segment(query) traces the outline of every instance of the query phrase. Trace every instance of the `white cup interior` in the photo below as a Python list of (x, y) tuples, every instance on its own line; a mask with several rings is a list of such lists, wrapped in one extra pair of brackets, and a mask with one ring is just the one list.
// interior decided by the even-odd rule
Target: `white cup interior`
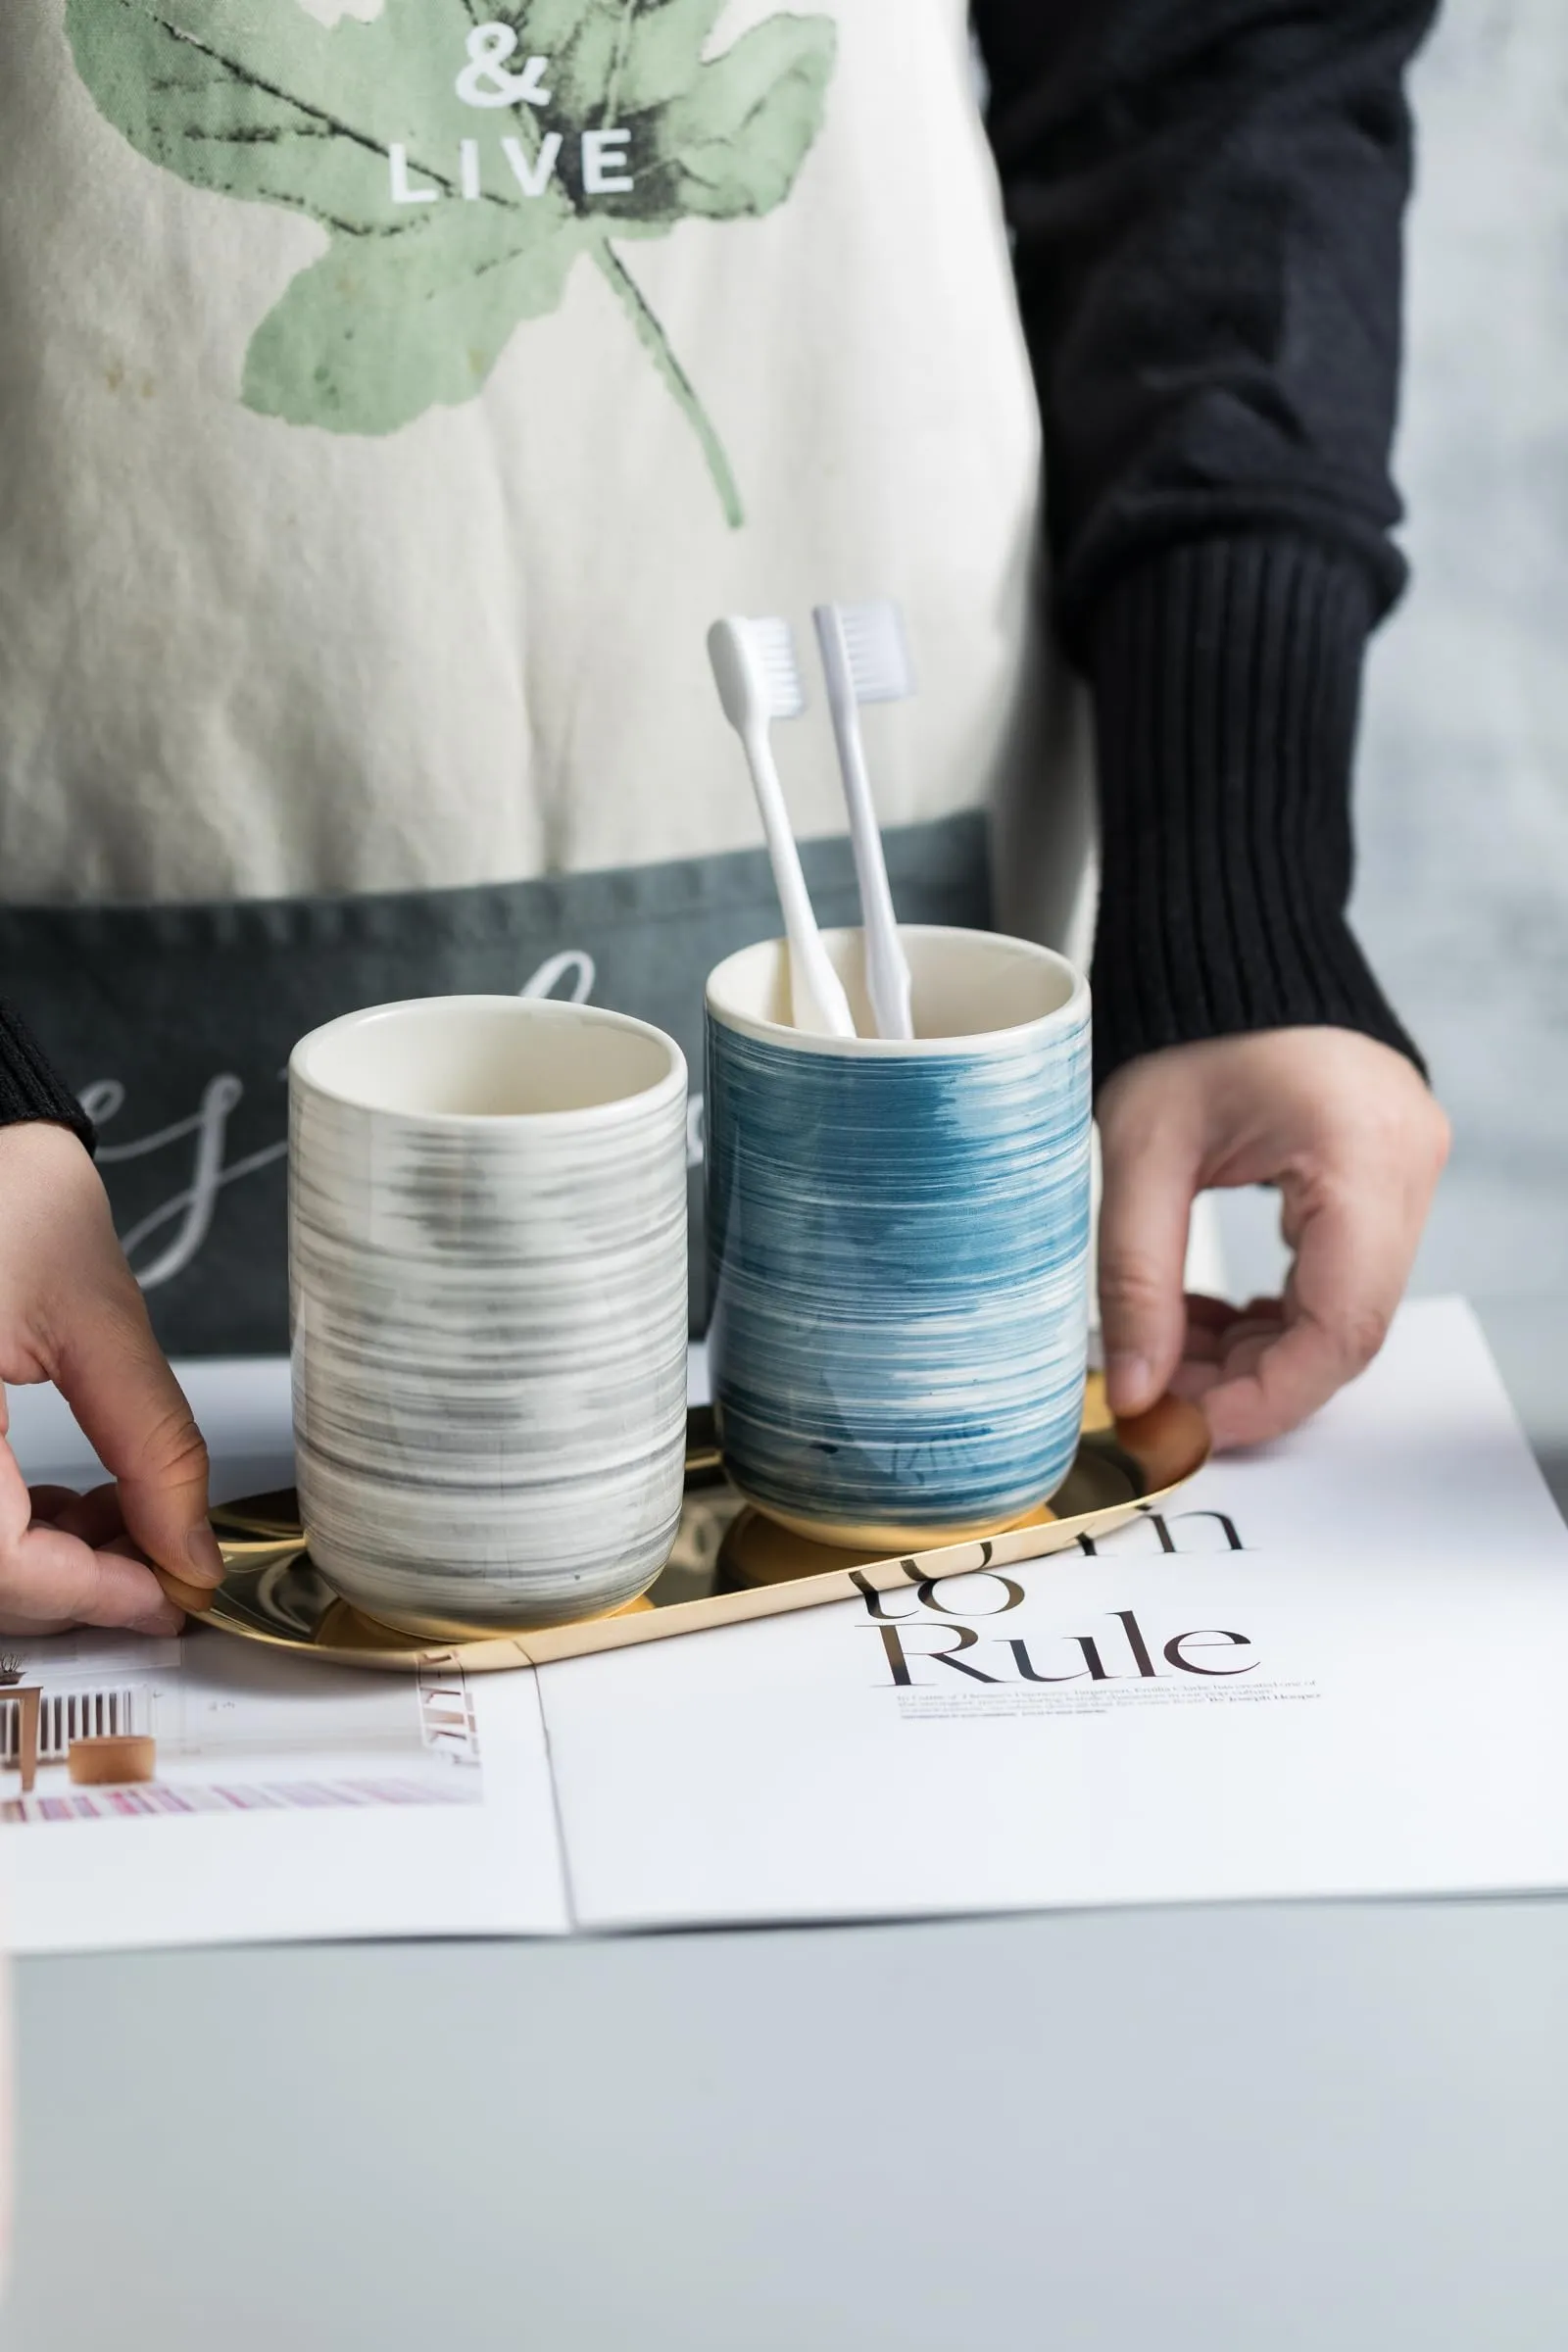
[(351, 1013), (310, 1034), (294, 1048), (290, 1070), (311, 1089), (370, 1111), (425, 1118), (494, 1118), (590, 1112), (684, 1083), (684, 1064), (673, 1043), (653, 1027), (603, 1008), (551, 1001), (486, 996), (418, 1000)]
[(712, 1013), (732, 1026), (813, 1052), (900, 1054), (950, 1048), (956, 1040), (974, 1043), (1061, 1015), (1075, 1017), (1087, 994), (1085, 981), (1063, 957), (1036, 944), (997, 934), (935, 926), (900, 926), (900, 936), (910, 969), (913, 1042), (878, 1040), (866, 986), (862, 933), (858, 928), (824, 932), (824, 945), (843, 981), (858, 1034), (854, 1041), (822, 1037), (791, 1027), (786, 942), (775, 939), (742, 951), (718, 965), (708, 980), (707, 999)]

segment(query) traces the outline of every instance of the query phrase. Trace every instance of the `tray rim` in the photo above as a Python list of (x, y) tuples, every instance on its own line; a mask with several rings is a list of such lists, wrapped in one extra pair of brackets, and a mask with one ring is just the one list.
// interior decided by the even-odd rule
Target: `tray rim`
[[(991, 1537), (866, 1559), (852, 1552), (842, 1567), (659, 1607), (633, 1602), (614, 1613), (517, 1633), (452, 1639), (406, 1637), (406, 1647), (384, 1648), (304, 1641), (210, 1613), (195, 1622), (232, 1639), (251, 1641), (306, 1660), (407, 1675), (435, 1664), (485, 1673), (535, 1667), (904, 1588), (1035, 1561), (1073, 1547), (1082, 1537), (1108, 1534), (1156, 1508), (1187, 1485), (1211, 1458), (1206, 1422), (1197, 1405), (1169, 1395), (1134, 1420), (1090, 1419), (1090, 1403), (1101, 1384), (1092, 1376), (1079, 1450), (1115, 1450), (1152, 1480), (1134, 1497), (1088, 1512), (1015, 1528)], [(360, 1611), (349, 1614), (378, 1631), (395, 1633)], [(237, 1511), (252, 1497), (221, 1507)]]

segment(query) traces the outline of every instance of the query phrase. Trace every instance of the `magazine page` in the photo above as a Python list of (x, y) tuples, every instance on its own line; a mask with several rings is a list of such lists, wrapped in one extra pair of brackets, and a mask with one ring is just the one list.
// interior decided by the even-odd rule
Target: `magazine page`
[(1305, 1432), (1249, 1460), (1219, 1460), (1169, 1505), (1109, 1538), (1050, 1559), (542, 1669), (541, 1685), (564, 1824), (574, 1916), (587, 1927), (879, 1916), (1069, 1904), (1483, 1890), (1568, 1883), (1568, 1821), (1548, 1796), (1568, 1768), (1568, 1724), (1551, 1663), (1568, 1641), (1568, 1543), (1471, 1316), (1445, 1302), (1406, 1310), (1383, 1360)]
[[(188, 1623), (175, 1640), (89, 1631), (29, 1642), (0, 1639), (6, 1672), (38, 1692), (34, 1786), (21, 1788), (19, 1707), (0, 1709), (0, 1842), (8, 1883), (9, 1942), (20, 1952), (339, 1937), (563, 1933), (567, 1923), (546, 1743), (532, 1672), (475, 1676), (434, 1667), (416, 1678), (301, 1662)], [(215, 1492), (227, 1495), (276, 1485), (291, 1474), (287, 1363), (261, 1359), (178, 1367), (213, 1451)], [(89, 1485), (102, 1474), (53, 1390), (10, 1390), (13, 1440), (28, 1477)], [(129, 1736), (153, 1740), (153, 1778), (138, 1785), (100, 1788), (72, 1783), (67, 1760), (73, 1737)]]
[[(566, 1925), (549, 1770), (533, 1674), (471, 1677), (433, 1668), (416, 1678), (302, 1664), (207, 1631), (166, 1641), (84, 1633), (13, 1648), (26, 1682), (40, 1689), (38, 1757), (33, 1790), (19, 1791), (16, 1711), (8, 1708), (0, 1830), (8, 1854), (11, 1945), (21, 1952), (333, 1937), (560, 1933)], [(153, 1779), (132, 1787), (73, 1786), (66, 1759), (73, 1736), (150, 1735), (157, 1754)]]

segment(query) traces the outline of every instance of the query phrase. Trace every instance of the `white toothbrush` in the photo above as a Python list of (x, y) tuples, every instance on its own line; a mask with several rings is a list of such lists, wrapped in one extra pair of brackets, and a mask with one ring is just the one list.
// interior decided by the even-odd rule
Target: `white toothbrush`
[(806, 699), (790, 626), (784, 619), (728, 617), (714, 622), (708, 635), (709, 654), (723, 711), (739, 735), (745, 749), (761, 816), (788, 941), (792, 1024), (801, 1030), (847, 1038), (857, 1034), (845, 990), (829, 958), (816, 926), (770, 747), (770, 722), (800, 716)]
[(858, 709), (860, 704), (904, 699), (913, 693), (913, 680), (898, 606), (886, 601), (855, 605), (822, 605), (813, 612), (843, 780), (861, 905), (868, 991), (879, 1038), (912, 1039), (909, 972), (899, 935), (860, 735)]

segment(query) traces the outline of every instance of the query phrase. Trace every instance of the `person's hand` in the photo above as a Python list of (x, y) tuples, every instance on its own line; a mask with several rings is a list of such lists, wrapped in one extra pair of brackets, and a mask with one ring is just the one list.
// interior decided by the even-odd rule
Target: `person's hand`
[[(1168, 1048), (1125, 1064), (1103, 1087), (1098, 1104), (1103, 1174), (1099, 1279), (1109, 1404), (1120, 1415), (1136, 1414), (1168, 1389), (1201, 1400), (1217, 1446), (1249, 1445), (1280, 1435), (1306, 1417), (1376, 1355), (1402, 1292), (1448, 1145), (1448, 1121), (1414, 1067), (1401, 1054), (1354, 1032), (1317, 1027), (1285, 1029)], [(1282, 1196), (1281, 1231), (1295, 1257), (1283, 1299), (1256, 1300), (1245, 1308), (1183, 1294), (1183, 1273), (1192, 1202), (1206, 1188), (1276, 1184)]]
[(0, 1632), (34, 1637), (80, 1624), (170, 1634), (184, 1621), (146, 1562), (155, 1562), (185, 1587), (212, 1587), (222, 1577), (221, 1559), (207, 1518), (207, 1453), (185, 1398), (155, 1342), (143, 1300), (117, 1240), (104, 1188), (82, 1144), (58, 1124), (28, 1123), (0, 1128), (0, 1382), (22, 1385), (53, 1380), (115, 1482), (82, 1496), (59, 1487), (28, 1490), (4, 1435), (9, 1426), (0, 1393)]

